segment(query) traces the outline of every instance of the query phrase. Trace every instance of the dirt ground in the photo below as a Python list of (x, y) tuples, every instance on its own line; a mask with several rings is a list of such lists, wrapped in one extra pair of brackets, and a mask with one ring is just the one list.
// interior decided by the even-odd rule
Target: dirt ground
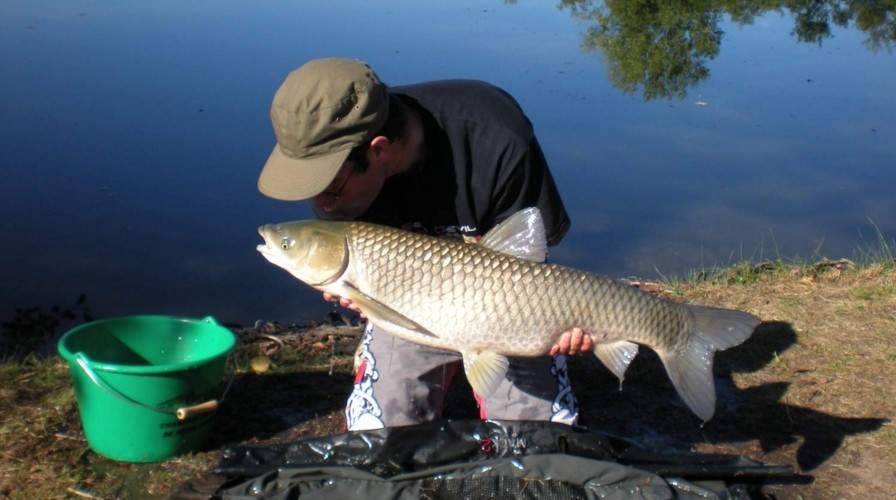
[[(847, 270), (848, 264), (836, 264), (756, 274), (749, 283), (737, 284), (737, 279), (670, 286), (654, 285), (652, 290), (675, 300), (746, 310), (761, 317), (763, 322), (745, 344), (717, 354), (715, 366), (718, 399), (716, 416), (704, 425), (679, 401), (657, 357), (645, 348), (635, 360), (620, 391), (617, 379), (590, 357), (576, 357), (570, 371), (580, 404), (581, 424), (650, 445), (698, 451), (739, 454), (764, 463), (792, 465), (797, 475), (788, 482), (766, 488), (768, 495), (781, 499), (804, 499), (889, 498), (896, 488), (896, 392), (893, 382), (896, 371), (896, 271), (891, 267), (874, 267), (859, 272)], [(460, 392), (448, 417), (475, 417), (475, 410)], [(308, 434), (303, 424), (282, 437)], [(322, 419), (342, 425), (338, 411)]]
[(582, 424), (635, 439), (642, 439), (697, 451), (734, 453), (769, 464), (789, 464), (800, 475), (791, 482), (766, 489), (776, 499), (805, 499), (890, 498), (896, 490), (896, 392), (893, 382), (896, 371), (896, 275), (891, 268), (874, 268), (855, 274), (833, 265), (802, 271), (762, 274), (746, 285), (700, 283), (675, 290), (676, 300), (741, 309), (755, 314), (764, 320), (746, 344), (717, 354), (715, 366), (718, 399), (716, 416), (703, 426), (679, 403), (657, 357), (640, 355), (619, 392), (616, 381), (597, 370), (581, 370), (573, 383), (584, 399)]
[[(892, 383), (896, 374), (896, 263), (855, 270), (843, 263), (735, 274), (728, 278), (673, 284), (638, 284), (650, 291), (678, 301), (740, 309), (756, 314), (764, 321), (746, 343), (716, 355), (715, 369), (718, 400), (715, 417), (704, 425), (680, 402), (656, 355), (644, 348), (632, 364), (621, 389), (616, 378), (589, 355), (573, 358), (569, 372), (580, 406), (580, 423), (588, 428), (621, 436), (650, 447), (741, 455), (766, 464), (793, 466), (795, 476), (764, 487), (766, 497), (783, 500), (885, 499), (896, 490), (896, 389)], [(361, 328), (347, 324), (335, 314), (320, 324), (285, 327), (271, 323), (240, 329), (234, 381), (216, 416), (216, 424), (204, 450), (158, 464), (120, 464), (90, 452), (84, 437), (65, 364), (58, 359), (0, 364), (0, 494), (0, 499), (63, 498), (164, 498), (206, 480), (220, 457), (220, 447), (230, 443), (266, 444), (342, 432), (342, 408), (351, 385), (352, 357)], [(450, 395), (446, 418), (476, 418), (477, 412), (462, 378)]]
[[(651, 291), (679, 301), (740, 309), (759, 315), (764, 321), (745, 344), (717, 354), (715, 366), (718, 401), (715, 417), (704, 425), (680, 402), (657, 357), (645, 348), (632, 364), (621, 390), (617, 379), (591, 357), (576, 357), (571, 364), (571, 378), (580, 404), (581, 424), (593, 429), (614, 434), (654, 447), (741, 455), (769, 465), (792, 465), (796, 476), (765, 488), (767, 496), (781, 500), (871, 498), (888, 498), (896, 488), (896, 390), (892, 384), (896, 368), (896, 271), (891, 265), (850, 272), (848, 262), (807, 268), (758, 272), (745, 284), (733, 279), (677, 285), (640, 284)], [(281, 418), (298, 422), (277, 433), (252, 437), (261, 444), (341, 431), (343, 422), (340, 410), (348, 387), (335, 385), (331, 369), (329, 375), (284, 379), (297, 386), (287, 388), (288, 394), (301, 394), (326, 386), (331, 398), (311, 398), (317, 407), (276, 408)], [(329, 352), (350, 352), (356, 340), (338, 330), (316, 332), (303, 348), (289, 347), (286, 351), (321, 352), (323, 364)], [(446, 418), (476, 418), (476, 411), (460, 382), (450, 401)], [(300, 339), (272, 331), (267, 343), (262, 335), (257, 344), (274, 360), (284, 351), (283, 338)], [(340, 381), (349, 384), (347, 374)]]

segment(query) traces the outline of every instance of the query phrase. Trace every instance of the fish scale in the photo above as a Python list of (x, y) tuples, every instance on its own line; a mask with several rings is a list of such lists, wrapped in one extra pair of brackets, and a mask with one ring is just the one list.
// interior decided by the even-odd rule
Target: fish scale
[(338, 221), (302, 221), (264, 226), (258, 229), (266, 243), (257, 247), (264, 257), (316, 289), (354, 301), (372, 322), (393, 335), (428, 346), (461, 352), (470, 384), (482, 397), (491, 393), (505, 376), (509, 356), (536, 356), (546, 354), (563, 333), (579, 326), (592, 338), (594, 353), (621, 381), (640, 344), (651, 348), (659, 355), (672, 382), (684, 402), (705, 422), (714, 414), (715, 392), (712, 370), (713, 352), (738, 345), (751, 335), (759, 319), (746, 312), (672, 302), (611, 279), (564, 266), (543, 263), (546, 251), (543, 222), (537, 209), (523, 209), (486, 234), (478, 245), (456, 239), (435, 237), (362, 222)]
[[(348, 223), (347, 239), (353, 258), (351, 279), (371, 296), (402, 311), (407, 311), (407, 317), (439, 335), (438, 347), (446, 347), (456, 350), (458, 344), (499, 350), (508, 355), (531, 356), (545, 353), (561, 333), (578, 326), (604, 340), (624, 338), (637, 342), (650, 342), (657, 348), (668, 350), (679, 349), (684, 343), (681, 338), (670, 333), (689, 327), (688, 311), (632, 287), (612, 280), (554, 264), (541, 264), (498, 253), (480, 246), (361, 223)], [(477, 334), (482, 328), (493, 334), (486, 339)]]

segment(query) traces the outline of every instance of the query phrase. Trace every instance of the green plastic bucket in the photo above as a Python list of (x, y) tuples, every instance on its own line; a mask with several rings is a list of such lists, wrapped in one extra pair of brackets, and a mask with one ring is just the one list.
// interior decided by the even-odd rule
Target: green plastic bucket
[(200, 320), (162, 316), (130, 316), (86, 323), (67, 332), (58, 342), (58, 350), (69, 365), (85, 434), (90, 448), (106, 457), (127, 462), (155, 462), (198, 449), (205, 441), (211, 428), (228, 354), (236, 344), (234, 334), (210, 318)]

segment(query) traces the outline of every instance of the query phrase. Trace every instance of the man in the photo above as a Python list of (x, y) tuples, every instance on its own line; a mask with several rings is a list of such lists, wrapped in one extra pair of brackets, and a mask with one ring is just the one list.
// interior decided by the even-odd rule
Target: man
[[(514, 99), (501, 89), (479, 81), (443, 81), (388, 88), (366, 64), (357, 60), (331, 58), (312, 60), (290, 74), (274, 96), (271, 117), (278, 143), (259, 176), (258, 189), (269, 197), (288, 201), (309, 200), (320, 218), (361, 220), (475, 242), (483, 234), (519, 209), (538, 206), (544, 218), (549, 245), (557, 244), (569, 228), (569, 220), (530, 124)], [(369, 323), (362, 342), (361, 362), (346, 410), (349, 431), (411, 424), (432, 420), (440, 415), (447, 387), (460, 364), (460, 355), (400, 340)], [(577, 420), (577, 407), (566, 376), (564, 355), (591, 351), (591, 338), (578, 329), (565, 333), (551, 351), (554, 357), (512, 358), (508, 377), (488, 399), (477, 398), (483, 418), (518, 420), (550, 420), (572, 424)], [(340, 299), (341, 305), (359, 311), (350, 301)], [(327, 300), (339, 299), (325, 294)]]

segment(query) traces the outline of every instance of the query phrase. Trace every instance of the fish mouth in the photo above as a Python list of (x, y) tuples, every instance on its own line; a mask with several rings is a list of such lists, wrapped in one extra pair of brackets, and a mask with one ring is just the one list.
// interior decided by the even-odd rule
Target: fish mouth
[(270, 247), (266, 244), (257, 245), (256, 250), (262, 254), (266, 258), (270, 261), (274, 254), (274, 253)]
[(279, 250), (279, 248), (273, 248), (268, 245), (258, 245), (256, 248), (259, 253), (270, 263), (282, 268), (293, 274), (292, 267), (290, 263), (282, 254)]
[(258, 231), (265, 243), (257, 245), (256, 250), (264, 256), (268, 261), (279, 265), (279, 257), (281, 253), (279, 247), (272, 245), (271, 240), (268, 236), (267, 226), (259, 226)]
[(258, 227), (258, 231), (264, 240), (264, 244), (260, 244), (256, 246), (256, 250), (270, 263), (285, 270), (290, 274), (302, 281), (306, 283), (306, 278), (301, 275), (297, 269), (295, 264), (280, 246), (280, 240), (279, 225), (269, 225)]

